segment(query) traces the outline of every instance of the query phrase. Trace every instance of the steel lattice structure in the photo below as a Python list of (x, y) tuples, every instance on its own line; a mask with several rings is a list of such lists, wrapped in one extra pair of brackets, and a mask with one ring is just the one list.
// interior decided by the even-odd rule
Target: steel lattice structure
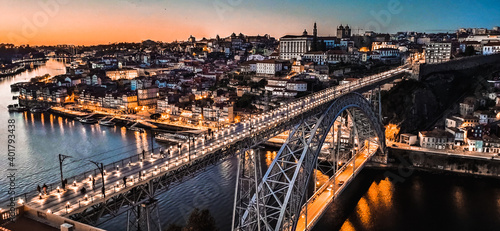
[[(373, 111), (372, 106), (363, 96), (357, 93), (349, 93), (335, 100), (329, 107), (299, 121), (290, 133), (289, 137), (280, 150), (258, 185), (251, 185), (258, 181), (257, 170), (252, 176), (252, 171), (244, 170), (245, 166), (240, 164), (240, 178), (251, 179), (247, 183), (239, 179), (235, 199), (235, 207), (233, 215), (233, 230), (295, 230), (301, 208), (307, 198), (305, 198), (308, 182), (315, 166), (321, 148), (336, 119), (345, 111), (351, 116), (356, 137), (364, 139), (376, 136), (381, 150), (385, 150), (385, 139), (384, 129), (378, 115)], [(253, 155), (242, 159), (252, 159)]]
[(73, 220), (96, 226), (105, 222), (144, 203), (146, 203), (157, 195), (180, 183), (187, 178), (203, 170), (208, 167), (218, 163), (228, 157), (246, 152), (252, 148), (281, 133), (292, 128), (293, 125), (298, 123), (302, 118), (306, 118), (323, 110), (323, 107), (317, 107), (307, 112), (271, 127), (254, 133), (242, 140), (219, 149), (199, 159), (193, 161), (176, 169), (158, 175), (150, 180), (138, 184), (133, 187), (110, 196), (89, 206), (74, 211), (67, 216)]

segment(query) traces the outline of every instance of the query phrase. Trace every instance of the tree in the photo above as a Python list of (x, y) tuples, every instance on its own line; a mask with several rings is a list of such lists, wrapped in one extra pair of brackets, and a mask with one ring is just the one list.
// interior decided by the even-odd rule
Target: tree
[(216, 228), (215, 220), (207, 209), (201, 210), (197, 208), (195, 208), (190, 215), (187, 222), (186, 226), (184, 227), (174, 224), (170, 224), (170, 226), (165, 230), (168, 231), (218, 231), (217, 226)]
[(161, 114), (159, 113), (154, 113), (156, 114), (152, 114), (151, 113), (150, 118), (154, 120), (159, 120), (157, 119), (161, 118)]
[(235, 106), (238, 108), (246, 108), (250, 109), (254, 107), (253, 106), (252, 103), (255, 97), (253, 95), (246, 93), (243, 96), (237, 100)]
[(475, 51), (474, 47), (470, 46), (467, 46), (464, 53), (465, 53), (465, 56), (471, 56), (475, 55)]
[(167, 227), (166, 231), (182, 231), (183, 227), (175, 224), (170, 224), (168, 228)]
[(214, 231), (218, 230), (215, 224), (215, 220), (210, 213), (209, 210), (205, 209), (200, 211), (198, 208), (195, 208), (193, 212), (191, 214), (188, 220), (188, 222), (186, 226), (183, 230), (190, 231)]

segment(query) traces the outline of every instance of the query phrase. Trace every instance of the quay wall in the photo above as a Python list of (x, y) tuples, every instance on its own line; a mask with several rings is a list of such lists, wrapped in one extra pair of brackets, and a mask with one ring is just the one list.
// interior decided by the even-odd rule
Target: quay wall
[(452, 60), (448, 62), (444, 63), (434, 64), (424, 64), (420, 65), (419, 70), (419, 79), (424, 80), (429, 75), (433, 73), (452, 71), (463, 70), (474, 68), (484, 65), (495, 64), (500, 64), (500, 54), (494, 54), (496, 55), (476, 56), (468, 57)]
[(369, 166), (372, 167), (380, 167), (387, 168), (386, 176), (395, 179), (403, 179), (410, 176), (415, 169), (445, 174), (462, 174), (478, 176), (500, 178), (500, 158), (489, 158), (469, 156), (454, 155), (424, 151), (398, 149), (388, 148), (388, 160), (387, 165), (383, 165), (372, 162)]
[(23, 215), (26, 217), (41, 223), (51, 226), (55, 228), (60, 228), (60, 226), (66, 223), (72, 225), (75, 231), (105, 231), (105, 230), (85, 224), (60, 216), (31, 208), (28, 206), (24, 206)]

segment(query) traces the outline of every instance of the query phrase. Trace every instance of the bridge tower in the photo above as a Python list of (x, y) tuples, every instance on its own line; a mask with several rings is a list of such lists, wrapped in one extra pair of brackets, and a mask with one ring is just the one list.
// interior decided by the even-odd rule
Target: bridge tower
[[(382, 109), (381, 86), (380, 88), (380, 85), (375, 88), (371, 90), (370, 90), (369, 94), (370, 92), (369, 100), (373, 106), (372, 108), (373, 110), (377, 115), (380, 121), (383, 122)], [(378, 163), (387, 164), (387, 153), (388, 152), (384, 151), (376, 154), (372, 159), (372, 161)]]
[(158, 207), (158, 203), (157, 199), (151, 198), (150, 199), (142, 203), (135, 206), (127, 211), (127, 231), (160, 231), (162, 230), (159, 213)]
[(380, 121), (383, 121), (382, 112), (381, 92), (381, 88), (380, 85), (375, 88), (369, 91), (370, 97), (369, 95), (369, 99), (371, 103), (373, 106), (373, 111), (378, 114)]
[[(232, 230), (236, 231), (251, 230), (295, 230), (298, 225), (307, 226), (307, 208), (317, 197), (330, 188), (342, 190), (335, 181), (339, 174), (351, 177), (344, 180), (349, 181), (355, 176), (366, 161), (372, 157), (377, 149), (384, 153), (385, 147), (385, 136), (379, 115), (374, 112), (372, 103), (358, 93), (349, 93), (335, 100), (332, 104), (315, 114), (304, 118), (290, 130), (289, 136), (264, 174), (260, 177), (260, 163), (257, 159), (259, 155), (252, 155), (251, 151), (240, 155), (234, 205)], [(371, 142), (373, 152), (366, 152)], [(365, 154), (357, 155), (363, 149)], [(322, 180), (317, 176), (322, 173)], [(356, 163), (358, 158), (362, 163)]]
[[(255, 194), (258, 193), (258, 186), (260, 183), (260, 179), (262, 179), (262, 175), (260, 161), (260, 150), (249, 149), (238, 156), (239, 160), (238, 168), (237, 183), (235, 194), (235, 198), (233, 212), (233, 223), (237, 221), (234, 220), (236, 217), (247, 216), (245, 213), (247, 208), (250, 206), (255, 206), (253, 209), (259, 213), (260, 213), (260, 208), (258, 204), (252, 204), (251, 202)], [(261, 230), (260, 223), (255, 223), (254, 229)], [(254, 216), (249, 219), (255, 220), (260, 218), (258, 216)]]

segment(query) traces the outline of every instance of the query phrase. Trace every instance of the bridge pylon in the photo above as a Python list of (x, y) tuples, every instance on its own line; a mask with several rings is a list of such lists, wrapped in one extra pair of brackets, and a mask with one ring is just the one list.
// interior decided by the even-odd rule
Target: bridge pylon
[(145, 202), (135, 206), (135, 207), (127, 211), (127, 231), (161, 231), (161, 224), (159, 215), (158, 204), (156, 199), (150, 199)]
[[(338, 186), (330, 183), (331, 179), (335, 180), (340, 174), (356, 175), (360, 165), (363, 166), (363, 158), (369, 159), (373, 154), (368, 154), (360, 142), (376, 143), (375, 148), (385, 148), (385, 143), (379, 142), (385, 140), (385, 136), (381, 122), (371, 103), (359, 93), (349, 93), (342, 96), (315, 113), (302, 118), (290, 131), (289, 136), (264, 174), (260, 178), (255, 170), (260, 170), (255, 159), (259, 155), (251, 155), (245, 154), (240, 156), (234, 209), (232, 231), (275, 230), (296, 230), (297, 226), (303, 224), (307, 227), (307, 223), (315, 220), (307, 221), (307, 208), (303, 205), (315, 200), (323, 192)], [(337, 169), (337, 163), (327, 163), (331, 158), (340, 162), (341, 168)], [(314, 186), (314, 195), (310, 197), (308, 191), (310, 190), (309, 186)], [(352, 179), (343, 177), (340, 186)], [(337, 150), (335, 151), (322, 146), (326, 143), (331, 143), (330, 148)], [(362, 156), (358, 156), (358, 149), (367, 153)], [(328, 183), (320, 183), (324, 180), (324, 176), (328, 176)], [(317, 181), (320, 171), (323, 176)], [(331, 174), (323, 174), (332, 171), (336, 171)], [(302, 217), (305, 223), (299, 222)], [(335, 156), (328, 156), (331, 152)], [(337, 132), (336, 141), (334, 139)]]

